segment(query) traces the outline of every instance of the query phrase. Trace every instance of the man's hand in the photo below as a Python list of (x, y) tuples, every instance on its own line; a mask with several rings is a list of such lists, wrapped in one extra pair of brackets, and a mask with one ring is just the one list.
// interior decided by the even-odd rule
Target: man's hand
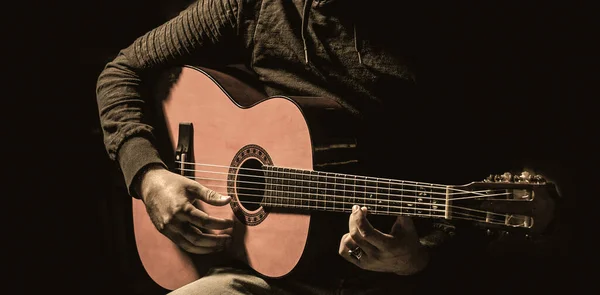
[(220, 206), (228, 204), (231, 199), (227, 196), (222, 196), (192, 180), (159, 167), (150, 169), (146, 172), (140, 182), (138, 191), (146, 207), (148, 213), (155, 227), (162, 233), (183, 249), (191, 253), (202, 254), (223, 250), (231, 239), (231, 235), (210, 233), (211, 229), (223, 230), (233, 227), (233, 221), (210, 216), (193, 205), (194, 199), (199, 199), (212, 205)]
[[(416, 273), (425, 268), (428, 262), (429, 257), (427, 252), (420, 244), (412, 219), (408, 217), (398, 217), (393, 226), (390, 234), (386, 234), (374, 228), (367, 219), (367, 208), (355, 205), (349, 220), (349, 232), (342, 237), (339, 249), (339, 254), (352, 263), (363, 269), (382, 272), (391, 272), (400, 275), (408, 275)], [(362, 254), (359, 260), (350, 254), (349, 250), (355, 251), (356, 247), (360, 247)]]

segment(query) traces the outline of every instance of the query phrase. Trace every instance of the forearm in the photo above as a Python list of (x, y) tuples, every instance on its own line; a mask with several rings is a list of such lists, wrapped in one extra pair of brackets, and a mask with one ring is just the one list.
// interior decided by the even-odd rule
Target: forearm
[[(104, 135), (104, 143), (110, 158), (119, 162), (129, 193), (133, 193), (131, 185), (138, 171), (149, 163), (158, 163), (163, 165), (155, 145), (152, 125), (146, 119), (150, 98), (144, 95), (144, 84), (149, 76), (154, 76), (169, 67), (197, 63), (198, 57), (215, 62), (215, 52), (226, 46), (231, 52), (241, 48), (232, 45), (237, 36), (238, 22), (238, 2), (234, 0), (220, 1), (200, 0), (173, 19), (139, 38), (128, 47), (120, 51), (117, 57), (107, 65), (100, 75), (97, 82), (97, 101), (101, 125)], [(232, 55), (219, 55), (230, 59)], [(216, 62), (228, 63), (225, 59)]]

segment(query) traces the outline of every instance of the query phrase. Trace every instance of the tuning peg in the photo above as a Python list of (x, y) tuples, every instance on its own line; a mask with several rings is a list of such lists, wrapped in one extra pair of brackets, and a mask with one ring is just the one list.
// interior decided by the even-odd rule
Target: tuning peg
[(532, 180), (532, 176), (529, 172), (525, 171), (523, 171), (520, 176), (515, 176), (514, 182), (529, 182)]
[(545, 178), (540, 175), (535, 175), (533, 178), (533, 182), (541, 184), (547, 183), (546, 182)]
[(497, 175), (499, 174), (495, 175), (494, 176), (494, 182), (502, 182), (503, 180), (503, 179), (502, 175)]
[(506, 172), (500, 176), (501, 180), (504, 182), (511, 182), (512, 180), (512, 174), (508, 172)]

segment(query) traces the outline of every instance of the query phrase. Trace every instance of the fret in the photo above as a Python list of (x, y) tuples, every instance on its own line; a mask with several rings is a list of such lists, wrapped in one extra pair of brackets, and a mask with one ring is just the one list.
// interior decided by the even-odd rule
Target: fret
[(293, 171), (292, 175), (293, 183), (293, 197), (295, 201), (294, 204), (298, 207), (303, 207), (303, 202), (304, 198), (302, 197), (301, 190), (300, 182), (301, 176), (300, 172), (296, 170), (291, 170)]
[(319, 171), (317, 175), (318, 180), (318, 194), (319, 196), (317, 200), (318, 200), (317, 207), (322, 210), (326, 210), (326, 179), (323, 175), (323, 173)]
[(401, 203), (399, 199), (399, 184), (390, 182), (389, 197), (390, 198), (388, 210), (392, 215), (398, 215), (402, 214), (401, 207), (400, 209)]
[(343, 212), (347, 212), (349, 207), (352, 203), (351, 202), (351, 198), (352, 188), (350, 184), (350, 180), (347, 175), (343, 175), (342, 178), (343, 186), (343, 203), (341, 207), (341, 211)]
[(270, 167), (266, 167), (263, 172), (265, 177), (265, 191), (262, 203), (263, 206), (269, 206), (271, 202), (271, 198), (272, 194), (271, 189), (272, 191), (272, 182), (270, 174), (271, 174)]
[(273, 180), (273, 197), (272, 204), (274, 207), (278, 207), (280, 202), (281, 202), (281, 195), (279, 192), (279, 175), (277, 167), (273, 167), (273, 174), (272, 172)]
[(302, 194), (302, 172), (298, 170), (292, 169), (294, 187), (293, 193), (293, 197), (295, 200), (296, 205), (301, 208), (305, 208), (304, 203), (304, 198)]
[(307, 208), (308, 202), (308, 200), (305, 195), (304, 192), (303, 180), (305, 172), (298, 170), (296, 172), (295, 170), (296, 182), (296, 197), (299, 201), (299, 205), (303, 208)]
[(288, 191), (289, 186), (289, 182), (288, 180), (285, 176), (286, 172), (286, 167), (282, 168), (280, 173), (280, 177), (282, 192), (282, 205), (283, 207), (287, 207), (289, 200), (289, 189)]
[(400, 198), (400, 202), (401, 212), (405, 214), (409, 214), (408, 207), (405, 203), (404, 198), (404, 181), (401, 181), (400, 184), (400, 188), (399, 192)]
[(373, 211), (374, 213), (378, 212), (377, 208), (376, 191), (377, 187), (377, 183), (376, 179), (368, 177), (367, 176), (365, 183), (365, 205), (368, 209), (369, 211)]
[(357, 177), (356, 191), (355, 194), (355, 204), (356, 204), (362, 207), (363, 206), (367, 206), (366, 201), (366, 184), (364, 178), (360, 177)]
[(301, 200), (297, 192), (297, 187), (298, 189), (297, 182), (297, 175), (296, 171), (292, 170), (288, 170), (289, 172), (288, 177), (290, 180), (290, 185), (289, 189), (290, 193), (290, 203), (295, 207), (300, 207), (301, 205)]
[(339, 193), (337, 189), (337, 184), (336, 179), (337, 181), (337, 175), (335, 174), (330, 174), (329, 180), (332, 188), (332, 190), (330, 190), (331, 200), (332, 200), (331, 209), (332, 211), (336, 211), (336, 204), (338, 203)]
[[(352, 195), (351, 208), (355, 204), (357, 204), (356, 196), (357, 186), (357, 177), (355, 176), (353, 176), (352, 189)], [(353, 209), (349, 209), (351, 210)]]
[(289, 188), (289, 192), (290, 202), (293, 206), (294, 207), (299, 207), (301, 204), (300, 199), (298, 199), (297, 192), (297, 187), (296, 183), (297, 175), (294, 170), (288, 170), (288, 173), (289, 172), (287, 176), (289, 179), (290, 186), (287, 188)]
[(269, 194), (268, 201), (269, 206), (273, 206), (275, 197), (277, 195), (273, 192), (275, 191), (274, 180), (274, 171), (273, 173), (274, 167), (267, 167), (267, 180), (269, 184), (269, 188), (268, 191)]
[(379, 214), (384, 214), (389, 215), (389, 194), (390, 186), (389, 188), (390, 183), (389, 181), (379, 180), (378, 179), (377, 197), (379, 210), (380, 210)]
[[(433, 185), (431, 185), (430, 190), (430, 196), (432, 196), (431, 205), (431, 206), (432, 217), (442, 217), (444, 214), (444, 212), (439, 212), (440, 209), (441, 211), (442, 201), (438, 200), (439, 199), (438, 195), (433, 195), (434, 190)], [(442, 189), (443, 193), (447, 192), (445, 188)], [(441, 189), (437, 188), (436, 190), (438, 191)]]
[(280, 190), (280, 207), (285, 207), (286, 203), (288, 199), (286, 194), (287, 194), (286, 186), (284, 175), (285, 168), (282, 168), (278, 169), (278, 176), (277, 174)]
[(329, 200), (329, 207), (331, 211), (335, 211), (335, 206), (337, 202), (338, 194), (337, 190), (335, 188), (336, 183), (335, 182), (336, 178), (336, 174), (330, 173), (328, 173), (328, 177), (329, 197), (328, 202)]
[(427, 204), (426, 200), (427, 196), (425, 189), (422, 185), (419, 185), (416, 189), (416, 196), (417, 196), (415, 209), (417, 214), (422, 215), (427, 213), (428, 212), (423, 209), (427, 209)]
[[(406, 215), (414, 215), (415, 211), (414, 207), (414, 200), (415, 200), (413, 191), (415, 187), (415, 185), (409, 184), (407, 186), (402, 180), (402, 189), (403, 211)], [(408, 188), (405, 190), (406, 185)]]
[[(433, 199), (435, 198), (435, 195), (433, 193), (433, 186), (431, 183), (428, 191), (429, 193), (429, 217), (434, 217), (434, 214), (436, 214), (436, 212), (434, 212), (434, 204), (435, 204), (437, 200)], [(436, 208), (437, 210), (437, 206), (435, 206)]]
[(392, 208), (390, 208), (395, 214), (404, 215), (408, 214), (408, 211), (407, 206), (404, 202), (403, 196), (404, 192), (404, 188), (403, 181), (399, 181), (401, 182), (396, 182), (391, 185), (392, 189), (391, 188), (392, 202)]
[(290, 207), (294, 206), (293, 191), (293, 185), (292, 183), (293, 181), (291, 177), (293, 175), (289, 172), (292, 171), (288, 168), (284, 168), (284, 176), (283, 174), (284, 179), (286, 195), (286, 207)]
[(287, 172), (285, 177), (288, 179), (288, 195), (289, 203), (287, 203), (293, 207), (295, 207), (299, 206), (298, 200), (296, 196), (296, 188), (295, 181), (296, 183), (295, 177), (296, 175), (293, 170), (289, 169), (288, 168), (286, 172)]
[(334, 192), (332, 188), (331, 181), (331, 174), (325, 172), (324, 177), (325, 185), (326, 189), (325, 206), (325, 210), (330, 211), (333, 204), (333, 197)]
[(335, 177), (334, 182), (335, 196), (334, 211), (343, 211), (344, 201), (344, 197), (345, 199), (344, 193), (343, 180), (342, 175), (338, 174), (334, 174)]
[(276, 176), (278, 187), (278, 197), (279, 195), (278, 202), (278, 206), (280, 207), (284, 207), (285, 197), (285, 187), (282, 185), (284, 184), (283, 181), (282, 168), (278, 168), (277, 171)]
[(417, 207), (416, 205), (418, 196), (419, 186), (418, 188), (419, 183), (417, 182), (417, 183), (412, 185), (412, 188), (410, 188), (410, 192), (408, 192), (410, 196), (410, 201), (409, 199), (407, 203), (410, 205), (411, 210), (410, 212), (412, 215), (416, 215), (417, 213)]
[(310, 202), (311, 198), (310, 191), (310, 171), (306, 171), (302, 173), (302, 179), (301, 184), (302, 188), (301, 191), (303, 200), (303, 204), (307, 209), (310, 208)]
[(383, 188), (380, 183), (381, 180), (378, 177), (376, 180), (375, 197), (375, 201), (377, 208), (377, 213), (381, 214), (381, 212), (385, 207), (383, 203), (383, 196), (382, 191), (383, 193)]
[(282, 199), (282, 206), (284, 207), (288, 207), (290, 199), (289, 192), (289, 187), (290, 189), (289, 182), (289, 178), (287, 177), (287, 173), (288, 169), (284, 167), (283, 167), (281, 171), (281, 172), (282, 194), (283, 198)]
[(314, 209), (317, 209), (318, 192), (317, 188), (318, 188), (318, 182), (317, 172), (312, 172), (310, 175), (310, 197), (309, 206)]
[(390, 215), (390, 200), (393, 198), (390, 196), (392, 193), (392, 180), (390, 179), (387, 184), (388, 188), (388, 215)]

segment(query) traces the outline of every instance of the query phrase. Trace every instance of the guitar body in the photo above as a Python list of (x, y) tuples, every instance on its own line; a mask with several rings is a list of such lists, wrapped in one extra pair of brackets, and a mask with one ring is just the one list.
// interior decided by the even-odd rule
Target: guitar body
[[(187, 122), (193, 124), (193, 162), (204, 163), (211, 166), (192, 166), (193, 176), (199, 183), (224, 195), (230, 195), (235, 189), (227, 177), (230, 167), (242, 166), (246, 163), (258, 163), (310, 170), (316, 166), (325, 167), (329, 164), (355, 162), (353, 150), (356, 146), (356, 141), (350, 127), (352, 119), (339, 104), (330, 99), (310, 97), (269, 97), (232, 76), (220, 71), (183, 67), (159, 104), (162, 109), (162, 118), (172, 151), (176, 148), (180, 123)], [(133, 223), (138, 253), (145, 269), (152, 279), (163, 288), (172, 290), (203, 277), (208, 269), (230, 257), (247, 264), (263, 275), (275, 278), (285, 276), (297, 266), (305, 251), (309, 234), (311, 215), (307, 213), (271, 209), (267, 211), (259, 206), (244, 206), (232, 195), (234, 202), (226, 206), (216, 207), (197, 200), (196, 205), (211, 216), (230, 218), (235, 221), (232, 244), (227, 253), (191, 256), (155, 229), (142, 202), (133, 198)]]
[(153, 121), (157, 138), (166, 139), (157, 143), (162, 158), (172, 170), (232, 199), (229, 205), (217, 207), (197, 200), (194, 205), (212, 216), (234, 219), (234, 227), (227, 232), (234, 237), (228, 250), (215, 254), (193, 255), (182, 250), (157, 230), (149, 218), (144, 203), (133, 198), (133, 225), (138, 254), (147, 273), (162, 288), (173, 290), (203, 277), (210, 268), (232, 262), (245, 264), (264, 277), (279, 278), (310, 264), (313, 254), (318, 252), (319, 239), (311, 239), (311, 233), (330, 232), (334, 222), (318, 227), (312, 225), (319, 216), (309, 213), (321, 211), (349, 213), (353, 204), (369, 207), (370, 214), (459, 220), (489, 230), (498, 230), (524, 236), (539, 235), (547, 228), (553, 217), (554, 203), (557, 193), (555, 186), (541, 177), (525, 171), (520, 174), (491, 175), (484, 180), (460, 185), (438, 184), (363, 176), (359, 175), (361, 154), (359, 142), (365, 131), (360, 122), (335, 100), (322, 97), (306, 97), (266, 96), (247, 78), (247, 73), (233, 68), (216, 70), (182, 67), (172, 72), (156, 86), (157, 108), (148, 119)]

